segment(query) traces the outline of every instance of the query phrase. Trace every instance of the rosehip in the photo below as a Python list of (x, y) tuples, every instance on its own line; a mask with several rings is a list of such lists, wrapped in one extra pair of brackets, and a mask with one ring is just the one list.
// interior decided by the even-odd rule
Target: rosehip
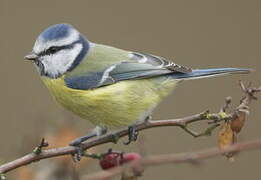
[(102, 159), (100, 160), (100, 164), (101, 168), (105, 170), (108, 169), (119, 166), (125, 163), (127, 163), (134, 160), (138, 160), (141, 159), (141, 155), (140, 155), (137, 153), (128, 153), (112, 152), (108, 152), (108, 153), (103, 155)]
[(101, 168), (105, 170), (108, 169), (115, 167), (120, 165), (120, 162), (122, 154), (117, 152), (112, 152), (105, 154), (100, 161), (100, 164)]

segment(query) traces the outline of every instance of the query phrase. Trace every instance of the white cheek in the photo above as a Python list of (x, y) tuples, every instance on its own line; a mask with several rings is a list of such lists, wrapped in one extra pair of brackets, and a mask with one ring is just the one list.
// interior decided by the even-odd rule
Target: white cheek
[(44, 64), (45, 73), (53, 77), (56, 77), (60, 75), (65, 73), (70, 68), (74, 61), (81, 51), (83, 47), (82, 46), (81, 44), (76, 44), (73, 48), (59, 51), (59, 52), (53, 55), (46, 56), (42, 59), (42, 63)]

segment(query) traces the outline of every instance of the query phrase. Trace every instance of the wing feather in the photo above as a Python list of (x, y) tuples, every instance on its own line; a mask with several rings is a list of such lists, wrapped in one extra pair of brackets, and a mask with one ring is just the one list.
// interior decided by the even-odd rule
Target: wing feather
[(169, 74), (177, 72), (178, 73), (191, 73), (193, 69), (180, 65), (179, 65), (167, 60), (164, 58), (152, 55), (134, 52), (132, 52), (129, 59), (123, 61), (110, 66), (106, 68), (100, 72), (94, 73), (88, 73), (85, 75), (78, 76), (65, 78), (66, 85), (71, 88), (78, 89), (91, 89), (100, 87), (112, 84), (121, 81), (125, 80), (138, 79), (142, 79)]

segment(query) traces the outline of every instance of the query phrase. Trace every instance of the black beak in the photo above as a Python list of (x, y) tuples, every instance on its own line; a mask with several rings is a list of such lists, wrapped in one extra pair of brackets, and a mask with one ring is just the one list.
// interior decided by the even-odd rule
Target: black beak
[(24, 57), (26, 60), (34, 61), (37, 60), (38, 57), (39, 56), (34, 53), (31, 53), (27, 55)]

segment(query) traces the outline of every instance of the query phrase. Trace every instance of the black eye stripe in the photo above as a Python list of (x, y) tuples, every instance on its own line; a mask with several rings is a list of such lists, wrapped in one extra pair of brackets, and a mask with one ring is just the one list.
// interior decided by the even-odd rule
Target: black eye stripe
[(52, 46), (48, 48), (49, 49), (43, 51), (39, 53), (38, 52), (38, 56), (42, 56), (54, 54), (59, 51), (62, 50), (67, 49), (69, 49), (73, 48), (74, 45), (80, 42), (79, 40), (72, 43), (72, 44), (61, 46)]
[(41, 52), (37, 55), (41, 56), (54, 54), (59, 51), (65, 49), (69, 49), (73, 47), (73, 45), (67, 45), (65, 46), (52, 46), (46, 50), (42, 52)]

